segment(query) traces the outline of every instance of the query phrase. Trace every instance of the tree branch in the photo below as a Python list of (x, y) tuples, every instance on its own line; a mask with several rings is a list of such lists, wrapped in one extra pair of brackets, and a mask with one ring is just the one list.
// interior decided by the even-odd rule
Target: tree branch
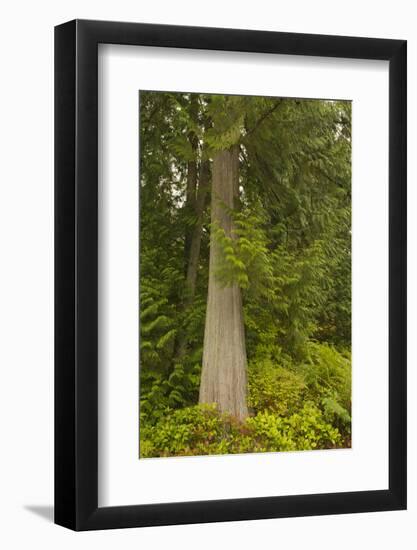
[(258, 128), (264, 121), (267, 118), (279, 107), (280, 103), (281, 102), (277, 102), (276, 104), (261, 116), (252, 128), (247, 131), (244, 137), (245, 140), (248, 135), (249, 135), (256, 131)]

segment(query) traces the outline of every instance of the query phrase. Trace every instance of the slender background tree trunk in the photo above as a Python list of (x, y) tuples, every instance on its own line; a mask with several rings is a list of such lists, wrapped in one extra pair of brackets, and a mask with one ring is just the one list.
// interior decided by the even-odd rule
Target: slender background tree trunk
[[(237, 284), (225, 287), (217, 280), (216, 274), (221, 258), (221, 250), (212, 233), (210, 245), (209, 280), (207, 309), (204, 339), (203, 362), (199, 401), (201, 403), (217, 403), (220, 410), (231, 414), (241, 421), (248, 415), (246, 394), (247, 390), (247, 364), (241, 291)], [(212, 179), (211, 224), (216, 224), (224, 230), (227, 236), (232, 236), (233, 223), (227, 208), (233, 208), (238, 193), (239, 175), (239, 153), (237, 145), (230, 149), (218, 152), (213, 159)]]
[(197, 195), (195, 203), (195, 208), (196, 222), (192, 231), (189, 252), (189, 258), (187, 263), (186, 284), (187, 289), (186, 304), (187, 305), (191, 304), (195, 294), (201, 244), (203, 223), (203, 216), (209, 184), (209, 180), (210, 170), (208, 161), (204, 161), (201, 166)]
[[(185, 211), (190, 215), (194, 215), (196, 202), (197, 178), (197, 160), (195, 159), (189, 161), (187, 167), (187, 183), (186, 194)], [(185, 268), (188, 264), (188, 263), (192, 238), (192, 228), (188, 224), (186, 227), (184, 249), (184, 262)], [(197, 150), (193, 147), (195, 154)]]

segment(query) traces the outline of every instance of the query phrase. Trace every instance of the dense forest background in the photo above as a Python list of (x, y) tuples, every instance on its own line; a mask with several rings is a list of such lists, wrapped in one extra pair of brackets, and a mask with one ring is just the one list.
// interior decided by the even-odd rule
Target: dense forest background
[(148, 457), (321, 449), (351, 447), (351, 102), (336, 101), (141, 91), (140, 96), (140, 457)]

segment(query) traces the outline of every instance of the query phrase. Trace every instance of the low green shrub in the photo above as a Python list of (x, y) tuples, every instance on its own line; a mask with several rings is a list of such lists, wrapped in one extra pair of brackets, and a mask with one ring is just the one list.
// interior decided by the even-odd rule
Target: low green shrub
[(342, 438), (338, 430), (326, 421), (321, 411), (311, 403), (307, 402), (299, 412), (287, 417), (281, 417), (273, 415), (267, 412), (260, 413), (254, 417), (247, 420), (246, 424), (253, 429), (253, 434), (256, 439), (261, 440), (265, 451), (292, 451), (335, 448), (342, 443)]
[(281, 417), (265, 411), (240, 423), (228, 415), (221, 414), (214, 405), (199, 405), (173, 411), (154, 426), (143, 425), (141, 430), (140, 458), (158, 457), (231, 454), (242, 453), (292, 451), (336, 448), (341, 446), (342, 438), (338, 430), (326, 421), (321, 411), (311, 403), (306, 403), (299, 412), (287, 417)]
[(140, 457), (199, 455), (204, 454), (223, 454), (229, 452), (230, 440), (237, 435), (238, 423), (231, 418), (219, 413), (215, 404), (211, 405), (199, 405), (176, 410), (169, 413), (154, 426), (147, 426), (144, 422), (141, 426)]
[(302, 376), (286, 368), (279, 365), (274, 365), (270, 359), (263, 359), (265, 360), (250, 363), (248, 371), (248, 406), (256, 413), (266, 411), (282, 416), (291, 414), (300, 409), (302, 405), (304, 395), (307, 387)]

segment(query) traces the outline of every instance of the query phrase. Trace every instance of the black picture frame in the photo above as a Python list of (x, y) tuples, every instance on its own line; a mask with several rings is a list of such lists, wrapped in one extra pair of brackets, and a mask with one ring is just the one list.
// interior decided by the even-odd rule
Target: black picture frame
[[(406, 41), (212, 28), (205, 28), (97, 21), (74, 20), (55, 27), (55, 523), (76, 530), (87, 530), (177, 524), (394, 510), (406, 509)], [(389, 60), (389, 475), (389, 489), (327, 494), (316, 494), (109, 507), (98, 507), (98, 289), (98, 43), (165, 47), (379, 60)]]

